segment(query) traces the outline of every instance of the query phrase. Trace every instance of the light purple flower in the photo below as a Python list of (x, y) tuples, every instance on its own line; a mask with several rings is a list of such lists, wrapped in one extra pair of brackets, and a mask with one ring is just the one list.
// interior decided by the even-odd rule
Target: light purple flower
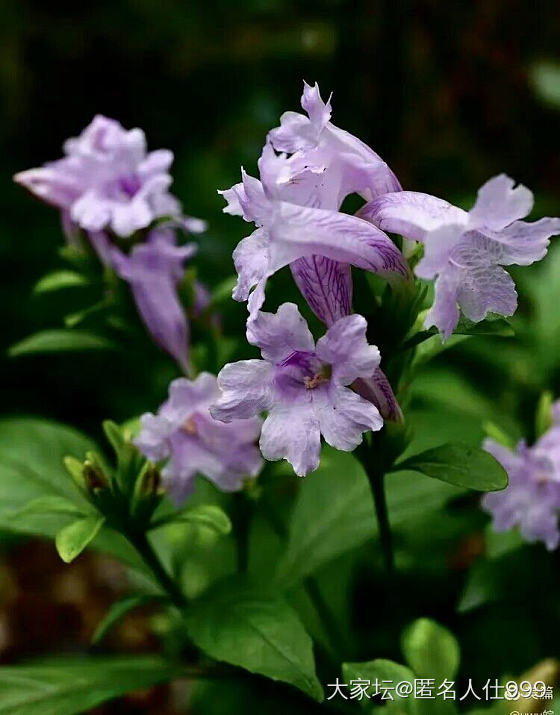
[(485, 440), (483, 447), (497, 459), (508, 473), (509, 483), (507, 488), (503, 491), (486, 494), (483, 499), (482, 504), (485, 510), (492, 514), (494, 530), (500, 532), (518, 527), (524, 539), (529, 542), (543, 541), (549, 551), (557, 548), (560, 542), (560, 532), (558, 526), (558, 515), (560, 508), (560, 427), (557, 423), (531, 448), (521, 441), (514, 452), (490, 439)]
[[(168, 191), (172, 181), (169, 171), (174, 156), (170, 150), (147, 151), (145, 134), (139, 129), (125, 130), (119, 122), (98, 114), (77, 138), (68, 139), (64, 144), (64, 158), (46, 164), (42, 167), (18, 173), (13, 179), (39, 198), (59, 208), (63, 213), (63, 218), (68, 231), (74, 224), (89, 232), (108, 230), (121, 237), (128, 237), (136, 231), (147, 227), (157, 218), (172, 216), (182, 220), (180, 202)], [(190, 232), (197, 232), (201, 226), (186, 218)]]
[(161, 473), (167, 489), (175, 501), (181, 502), (193, 492), (196, 474), (204, 475), (223, 491), (229, 492), (241, 489), (244, 480), (257, 475), (262, 466), (262, 459), (256, 444), (262, 422), (259, 417), (226, 423), (212, 419), (208, 407), (217, 400), (220, 394), (215, 376), (208, 373), (201, 373), (194, 381), (181, 377), (170, 384), (168, 400), (162, 404), (157, 414), (145, 413), (141, 419), (141, 430), (134, 442), (141, 452), (152, 461), (168, 460)]
[(292, 154), (292, 162), (300, 171), (307, 168), (321, 176), (327, 169), (331, 169), (329, 180), (330, 191), (325, 192), (331, 205), (321, 204), (323, 208), (339, 208), (344, 198), (351, 193), (359, 193), (367, 202), (386, 192), (400, 191), (401, 187), (395, 175), (377, 153), (356, 137), (332, 124), (330, 120), (332, 112), (330, 98), (326, 104), (322, 100), (318, 85), (311, 86), (304, 82), (304, 89), (300, 104), (308, 116), (290, 111), (284, 113), (281, 118), (281, 125), (269, 133), (270, 142), (277, 151)]
[(375, 406), (348, 387), (358, 378), (373, 375), (380, 362), (379, 350), (366, 342), (366, 320), (360, 315), (346, 316), (335, 322), (316, 345), (305, 321), (294, 304), (285, 302), (275, 314), (260, 312), (248, 323), (247, 336), (250, 343), (260, 347), (263, 360), (246, 360), (226, 365), (219, 374), (218, 383), (223, 395), (210, 410), (213, 416), (224, 421), (252, 418), (263, 411), (268, 412), (260, 437), (260, 448), (265, 458), (271, 460), (285, 459), (291, 463), (297, 475), (303, 476), (319, 466), (321, 434), (329, 445), (341, 450), (351, 451), (361, 442), (363, 431), (381, 429), (384, 421)]
[(196, 252), (196, 244), (190, 244), (179, 246), (175, 245), (175, 238), (173, 229), (154, 229), (148, 235), (146, 241), (133, 247), (128, 256), (114, 246), (110, 246), (110, 261), (118, 274), (129, 283), (139, 312), (148, 330), (156, 342), (176, 359), (179, 364), (186, 370), (188, 366), (189, 328), (186, 315), (177, 293), (177, 286), (184, 274), (183, 263)]
[(459, 321), (459, 307), (466, 317), (478, 323), (491, 311), (508, 317), (516, 311), (517, 297), (514, 281), (502, 267), (513, 264), (528, 265), (543, 258), (546, 253), (550, 236), (560, 233), (560, 219), (547, 217), (530, 224), (520, 220), (532, 210), (533, 196), (529, 189), (521, 185), (514, 188), (514, 180), (502, 174), (491, 179), (480, 188), (475, 206), (468, 213), (442, 200), (422, 193), (404, 191), (379, 196), (361, 210), (359, 214), (382, 230), (402, 234), (407, 238), (423, 242), (425, 246), (424, 256), (415, 269), (417, 276), (427, 279), (436, 279), (434, 303), (426, 318), (426, 327), (435, 325), (445, 340), (450, 336)]
[[(351, 265), (378, 273), (390, 280), (406, 279), (409, 274), (406, 262), (396, 247), (385, 234), (361, 219), (338, 212), (343, 200), (350, 193), (358, 192), (368, 199), (384, 191), (394, 191), (400, 188), (393, 174), (379, 156), (356, 138), (330, 124), (330, 103), (324, 105), (317, 87), (305, 85), (302, 104), (309, 117), (291, 112), (283, 114), (281, 127), (271, 131), (259, 161), (260, 181), (242, 172), (242, 182), (222, 193), (228, 204), (224, 211), (256, 224), (258, 229), (239, 244), (234, 253), (234, 261), (239, 277), (233, 296), (236, 300), (248, 300), (251, 316), (263, 305), (266, 280), (283, 266), (290, 265), (297, 284), (313, 311), (328, 325), (350, 312), (352, 297)], [(292, 154), (275, 154), (275, 150)]]

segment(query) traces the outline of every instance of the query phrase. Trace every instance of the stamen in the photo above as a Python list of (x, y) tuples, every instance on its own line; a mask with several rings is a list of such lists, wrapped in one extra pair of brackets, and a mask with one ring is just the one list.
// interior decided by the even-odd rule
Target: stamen
[(197, 433), (197, 427), (193, 417), (189, 417), (184, 423), (182, 427), (183, 431), (191, 435), (196, 435)]

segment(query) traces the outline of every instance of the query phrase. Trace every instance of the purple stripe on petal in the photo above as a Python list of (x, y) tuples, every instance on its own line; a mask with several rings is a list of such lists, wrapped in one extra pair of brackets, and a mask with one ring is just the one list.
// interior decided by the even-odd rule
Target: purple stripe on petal
[(329, 326), (342, 317), (350, 314), (352, 305), (352, 294), (353, 290), (350, 264), (343, 263), (318, 255), (301, 258), (291, 264), (291, 269), (295, 282), (312, 310), (319, 319)]
[(387, 235), (371, 224), (360, 218), (329, 210), (302, 207), (284, 202), (277, 202), (273, 224), (270, 229), (272, 270), (276, 270), (304, 256), (319, 255), (377, 273), (388, 279), (410, 279), (410, 272), (406, 261), (399, 250)]

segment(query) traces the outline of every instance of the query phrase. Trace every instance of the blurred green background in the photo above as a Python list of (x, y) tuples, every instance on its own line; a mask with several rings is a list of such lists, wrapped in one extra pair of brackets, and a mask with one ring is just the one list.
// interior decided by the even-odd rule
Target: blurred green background
[[(176, 369), (149, 341), (122, 351), (7, 357), (5, 348), (32, 332), (57, 325), (66, 307), (57, 296), (32, 296), (32, 285), (46, 272), (62, 265), (56, 250), (63, 244), (56, 210), (37, 203), (11, 182), (12, 173), (60, 156), (62, 140), (78, 133), (99, 112), (145, 130), (150, 148), (169, 147), (175, 152), (174, 188), (188, 214), (209, 220), (210, 230), (200, 239), (199, 274), (211, 286), (232, 275), (231, 250), (248, 231), (244, 223), (221, 214), (223, 202), (215, 191), (237, 182), (241, 163), (253, 174), (265, 135), (286, 109), (298, 109), (303, 79), (319, 82), (324, 97), (333, 90), (333, 121), (366, 141), (391, 164), (405, 188), (432, 193), (469, 206), (479, 185), (501, 170), (530, 187), (537, 197), (535, 216), (560, 213), (560, 4), (551, 1), (491, 0), (443, 3), (437, 0), (245, 0), (241, 2), (209, 0), (117, 0), (80, 3), (58, 0), (2, 0), (0, 6), (0, 266), (2, 413), (31, 414), (62, 420), (98, 437), (101, 419), (122, 420), (158, 406)], [(417, 383), (409, 416), (418, 433), (417, 449), (456, 437), (479, 442), (490, 419), (514, 437), (533, 436), (535, 406), (544, 388), (560, 395), (560, 245), (542, 265), (515, 271), (520, 297), (515, 339), (473, 338), (441, 356)], [(416, 571), (405, 588), (414, 588), (419, 603), (406, 616), (432, 614), (460, 631), (469, 675), (486, 678), (511, 670), (519, 672), (558, 650), (558, 606), (542, 593), (556, 586), (557, 557), (530, 549), (504, 565), (502, 581), (485, 585), (486, 593), (515, 596), (511, 602), (457, 620), (453, 609), (464, 584), (464, 573), (481, 550), (482, 516), (458, 504), (441, 526), (436, 545), (431, 524), (411, 522), (399, 542)], [(61, 569), (52, 550), (28, 552), (19, 544), (11, 563), (27, 564), (21, 583), (41, 583), (37, 559), (55, 572)], [(368, 595), (379, 583), (365, 581), (356, 595), (365, 631), (378, 625), (367, 609)], [(242, 324), (245, 306), (227, 306), (226, 332)], [(92, 564), (73, 567), (78, 583), (90, 583)], [(77, 636), (66, 614), (52, 611), (45, 619), (63, 619), (68, 639)], [(104, 610), (108, 596), (94, 579), (97, 606), (96, 617)], [(60, 636), (56, 626), (36, 648), (39, 652)], [(22, 625), (37, 603), (20, 603)], [(377, 608), (391, 610), (391, 596), (380, 595)], [(528, 619), (525, 603), (537, 593), (535, 612)], [(477, 666), (481, 639), (485, 641), (487, 660)], [(28, 653), (24, 647), (10, 651), (10, 657)], [(139, 625), (143, 648), (150, 638)], [(392, 656), (389, 637), (379, 640)], [(91, 593), (83, 596), (91, 612)], [(482, 597), (475, 582), (473, 599)]]

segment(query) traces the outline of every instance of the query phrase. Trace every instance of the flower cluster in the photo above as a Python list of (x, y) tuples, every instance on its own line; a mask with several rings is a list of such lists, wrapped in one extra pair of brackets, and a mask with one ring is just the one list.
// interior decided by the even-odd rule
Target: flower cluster
[[(408, 263), (386, 231), (424, 243), (424, 256), (414, 271), (421, 278), (436, 279), (435, 301), (426, 318), (427, 328), (434, 324), (446, 340), (459, 320), (459, 308), (476, 323), (492, 312), (511, 316), (516, 306), (515, 286), (501, 265), (532, 263), (545, 255), (550, 235), (560, 232), (560, 219), (543, 219), (531, 225), (520, 220), (532, 209), (532, 192), (501, 175), (482, 186), (475, 207), (468, 213), (432, 196), (402, 190), (396, 176), (378, 154), (355, 137), (331, 123), (331, 101), (323, 102), (318, 87), (305, 84), (301, 104), (305, 114), (287, 112), (282, 116), (280, 126), (270, 131), (258, 163), (259, 179), (250, 176), (242, 169), (242, 182), (221, 193), (228, 204), (224, 210), (255, 225), (255, 231), (239, 243), (232, 256), (239, 277), (232, 297), (248, 303), (247, 340), (263, 349), (263, 361), (244, 361), (226, 366), (218, 377), (224, 396), (211, 411), (219, 419), (243, 418), (267, 410), (260, 443), (264, 456), (270, 459), (287, 458), (298, 474), (304, 475), (318, 466), (320, 435), (339, 449), (355, 449), (364, 430), (381, 428), (381, 416), (397, 421), (403, 416), (378, 359), (361, 362), (359, 347), (366, 345), (366, 320), (352, 314), (352, 266), (378, 274), (392, 284), (412, 281)], [(313, 349), (312, 338), (295, 307), (285, 303), (275, 315), (262, 312), (267, 281), (287, 264), (307, 304), (329, 330)], [(340, 352), (344, 341), (351, 379), (340, 382), (335, 362), (325, 359), (323, 346), (337, 341), (334, 335), (342, 336)], [(340, 211), (344, 200), (349, 194), (360, 194), (365, 203), (355, 216)], [(351, 331), (361, 339), (349, 340)]]
[[(80, 232), (84, 232), (94, 250), (105, 265), (112, 267), (130, 284), (140, 313), (153, 338), (183, 366), (187, 364), (188, 342), (188, 324), (175, 288), (183, 275), (182, 263), (196, 251), (195, 246), (176, 246), (176, 229), (180, 228), (191, 233), (204, 231), (205, 222), (182, 215), (180, 201), (168, 191), (172, 182), (169, 171), (174, 156), (170, 150), (147, 151), (145, 134), (139, 129), (126, 130), (117, 121), (98, 115), (80, 135), (65, 142), (63, 158), (17, 174), (14, 180), (37, 197), (59, 209), (67, 238), (71, 242), (78, 241)], [(134, 236), (134, 246), (129, 240)]]
[[(419, 278), (435, 281), (435, 300), (426, 317), (426, 327), (435, 326), (444, 340), (453, 333), (462, 310), (466, 317), (478, 323), (489, 313), (512, 315), (518, 302), (514, 282), (502, 266), (529, 264), (544, 257), (550, 236), (560, 232), (560, 219), (545, 218), (530, 224), (522, 220), (533, 208), (532, 192), (503, 175), (492, 178), (480, 189), (475, 206), (468, 212), (430, 195), (403, 190), (394, 173), (375, 151), (331, 122), (331, 101), (323, 101), (318, 87), (305, 84), (301, 103), (304, 113), (287, 112), (269, 133), (258, 163), (259, 179), (241, 171), (241, 182), (221, 193), (226, 201), (225, 212), (242, 218), (256, 227), (232, 253), (237, 276), (233, 299), (248, 302), (247, 340), (261, 349), (262, 360), (245, 360), (224, 366), (217, 378), (204, 372), (193, 383), (183, 379), (172, 383), (169, 397), (157, 415), (144, 415), (137, 445), (150, 460), (167, 459), (164, 474), (173, 495), (180, 500), (192, 490), (194, 474), (201, 471), (225, 490), (239, 489), (245, 477), (259, 472), (261, 461), (254, 443), (259, 436), (261, 452), (268, 460), (287, 459), (298, 475), (306, 475), (319, 465), (321, 437), (337, 449), (351, 451), (362, 441), (364, 432), (382, 429), (383, 420), (402, 421), (402, 412), (381, 364), (380, 350), (367, 342), (367, 319), (353, 313), (353, 268), (376, 274), (403, 295), (414, 295), (412, 270), (389, 232), (422, 244), (422, 257), (413, 270)], [(102, 262), (130, 284), (139, 312), (154, 339), (184, 367), (188, 367), (189, 329), (177, 288), (184, 274), (183, 264), (197, 250), (193, 244), (177, 245), (178, 228), (194, 233), (204, 229), (203, 222), (184, 216), (178, 200), (170, 193), (172, 153), (166, 150), (147, 152), (144, 133), (138, 129), (127, 131), (117, 122), (98, 115), (79, 137), (64, 143), (64, 158), (15, 176), (17, 182), (60, 210), (69, 241), (85, 235)], [(316, 343), (295, 304), (285, 302), (275, 313), (263, 312), (267, 281), (287, 265), (305, 301), (327, 330)], [(535, 490), (543, 489), (541, 461), (534, 449), (522, 446), (514, 459), (525, 464), (518, 474), (535, 473)], [(518, 520), (516, 478), (507, 494), (488, 497), (489, 507), (505, 498), (500, 524)], [(364, 203), (354, 216), (341, 210), (347, 196), (358, 195)], [(195, 286), (198, 304), (206, 300), (202, 286)], [(539, 523), (553, 543), (552, 530)]]
[(560, 531), (558, 525), (558, 518), (560, 511), (560, 400), (553, 407), (553, 425), (531, 448), (522, 440), (513, 451), (489, 438), (485, 441), (484, 448), (497, 459), (508, 473), (509, 485), (504, 491), (486, 494), (482, 501), (483, 507), (493, 516), (493, 528), (499, 532), (518, 527), (524, 539), (530, 542), (542, 541), (550, 551), (557, 548), (560, 543)]

